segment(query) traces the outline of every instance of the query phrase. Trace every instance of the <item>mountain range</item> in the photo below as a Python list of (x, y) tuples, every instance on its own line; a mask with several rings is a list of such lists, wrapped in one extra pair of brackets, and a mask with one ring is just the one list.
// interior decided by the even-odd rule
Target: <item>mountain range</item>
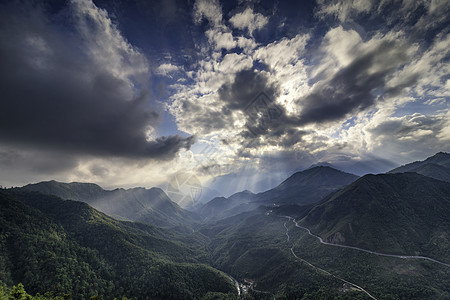
[(83, 202), (64, 200), (58, 197), (34, 192), (11, 190), (1, 190), (0, 195), (0, 256), (0, 280), (7, 284), (22, 282), (31, 293), (50, 291), (53, 295), (70, 294), (80, 299), (98, 296), (110, 299), (117, 297), (164, 299), (192, 299), (200, 297), (208, 292), (231, 292), (236, 291), (230, 280), (222, 273), (208, 266), (208, 255), (204, 248), (204, 237), (191, 231), (180, 233), (176, 231), (139, 223), (118, 221), (96, 210)]
[[(371, 294), (377, 299), (445, 299), (450, 297), (450, 184), (448, 177), (450, 154), (440, 152), (427, 159), (402, 166), (383, 174), (358, 176), (340, 171), (328, 166), (316, 166), (294, 174), (272, 189), (256, 194), (246, 190), (227, 197), (217, 197), (192, 212), (179, 207), (159, 188), (142, 188), (106, 190), (95, 184), (48, 181), (17, 188), (0, 190), (0, 281), (9, 286), (22, 282), (30, 293), (50, 291), (53, 296), (73, 295), (77, 298), (102, 297), (107, 299), (116, 297), (168, 299), (366, 299)], [(241, 295), (236, 295), (235, 279), (241, 283)], [(0, 296), (6, 290), (0, 285)], [(236, 278), (231, 280), (223, 271)]]
[(450, 210), (450, 184), (445, 182), (414, 173), (366, 175), (313, 207), (305, 217), (301, 219), (301, 223), (329, 242), (354, 246), (386, 253), (420, 255), (440, 258), (444, 257), (450, 264), (450, 220), (447, 215)]
[(440, 180), (446, 181), (450, 181), (450, 154), (442, 152), (440, 152), (429, 158), (423, 161), (417, 161), (394, 169), (388, 172), (391, 173), (396, 173), (413, 172), (417, 173)]
[(318, 166), (294, 174), (274, 188), (258, 194), (254, 194), (249, 191), (245, 191), (234, 194), (228, 198), (222, 197), (217, 197), (197, 209), (196, 212), (203, 216), (207, 220), (216, 220), (252, 210), (261, 205), (276, 205), (291, 204), (304, 205), (320, 201), (323, 197), (356, 180), (358, 176), (340, 171), (327, 166)]
[(159, 188), (155, 188), (147, 189), (141, 188), (106, 190), (95, 184), (89, 183), (64, 183), (53, 181), (48, 181), (24, 186), (20, 190), (30, 191), (34, 191), (57, 196), (63, 199), (81, 201), (86, 203), (104, 213), (117, 219), (142, 222), (164, 227), (183, 226), (187, 224), (191, 225), (196, 221), (197, 217), (194, 213), (183, 209), (171, 200), (164, 191)]

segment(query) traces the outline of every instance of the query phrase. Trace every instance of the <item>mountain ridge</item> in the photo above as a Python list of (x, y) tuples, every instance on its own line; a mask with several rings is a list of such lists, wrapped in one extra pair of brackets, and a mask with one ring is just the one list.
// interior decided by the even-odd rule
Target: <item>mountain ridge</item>
[[(271, 205), (294, 204), (305, 205), (317, 202), (321, 200), (327, 195), (352, 182), (358, 178), (358, 176), (348, 173), (326, 166), (317, 166), (303, 171), (297, 172), (286, 179), (276, 187), (267, 191), (256, 194), (247, 191), (237, 193), (227, 198), (223, 197), (215, 198), (201, 207), (196, 211), (207, 219), (219, 219), (255, 209), (261, 205)], [(222, 211), (218, 214), (214, 212), (220, 208), (223, 208), (227, 211)]]
[(222, 293), (234, 292), (235, 288), (225, 275), (207, 265), (208, 255), (202, 249), (205, 241), (202, 235), (188, 231), (181, 234), (174, 230), (161, 228), (145, 224), (118, 221), (96, 210), (84, 202), (64, 200), (56, 196), (14, 189), (16, 190), (0, 190), (0, 259), (0, 280), (12, 285), (22, 281), (31, 293), (50, 291), (58, 296), (63, 291), (81, 299), (97, 296), (111, 299), (115, 297), (166, 299), (197, 299), (209, 292), (214, 291)]
[(419, 167), (428, 163), (431, 163), (442, 166), (446, 168), (450, 168), (450, 154), (445, 152), (439, 152), (429, 157), (422, 161), (415, 161), (411, 163), (406, 164), (388, 171), (388, 173), (394, 173), (407, 172)]
[[(323, 202), (313, 207), (300, 222), (327, 241), (335, 242), (381, 252), (397, 254), (415, 254), (450, 257), (450, 245), (448, 241), (450, 229), (450, 222), (447, 216), (450, 211), (450, 183), (445, 182), (411, 172), (409, 173), (366, 175), (332, 195)], [(435, 243), (439, 243), (441, 247), (436, 248)]]
[(62, 198), (68, 200), (82, 201), (107, 214), (118, 219), (143, 222), (166, 227), (193, 224), (197, 221), (198, 217), (193, 213), (183, 209), (169, 198), (162, 189), (154, 187), (149, 189), (139, 187), (128, 189), (119, 188), (112, 190), (105, 190), (96, 184), (75, 182), (69, 183), (58, 182), (53, 180), (27, 185), (19, 189), (26, 191), (37, 191), (45, 194), (54, 195)]

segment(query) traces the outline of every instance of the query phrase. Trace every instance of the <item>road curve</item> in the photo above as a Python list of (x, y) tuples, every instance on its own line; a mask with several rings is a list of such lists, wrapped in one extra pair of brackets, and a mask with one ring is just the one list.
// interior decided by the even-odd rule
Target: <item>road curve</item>
[(223, 273), (233, 282), (237, 290), (239, 296), (240, 294), (241, 296), (241, 291), (240, 286), (238, 281), (230, 275), (223, 271), (220, 271)]
[(431, 261), (445, 266), (450, 267), (450, 264), (445, 263), (428, 257), (422, 256), (402, 255), (398, 255), (382, 253), (361, 248), (357, 247), (337, 244), (331, 243), (324, 241), (323, 240), (320, 236), (314, 234), (306, 227), (299, 225), (297, 221), (293, 218), (289, 216), (285, 216), (285, 218), (289, 218), (288, 219), (293, 221), (296, 227), (300, 228), (308, 232), (309, 235), (314, 237), (318, 239), (322, 244), (336, 247), (352, 249), (368, 253), (375, 255), (387, 257), (391, 257), (403, 259), (421, 259)]
[[(292, 246), (290, 249), (290, 251), (295, 258), (305, 263), (311, 267), (325, 274), (333, 277), (352, 286), (356, 288), (367, 295), (372, 299), (377, 300), (375, 297), (370, 294), (370, 293), (360, 286), (356, 284), (346, 280), (327, 271), (321, 268), (316, 266), (304, 259), (297, 256), (294, 251)], [(284, 226), (286, 229), (287, 241), (289, 241), (290, 237), (288, 233), (289, 230), (285, 221)]]
[(288, 229), (286, 225), (286, 221), (284, 224), (285, 229), (286, 227), (286, 231), (287, 241), (291, 240), (290, 239), (290, 237), (288, 233)]

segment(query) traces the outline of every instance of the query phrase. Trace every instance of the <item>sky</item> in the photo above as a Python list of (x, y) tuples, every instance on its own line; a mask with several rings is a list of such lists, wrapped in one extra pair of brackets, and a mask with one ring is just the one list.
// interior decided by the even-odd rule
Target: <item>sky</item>
[(107, 0), (31, 1), (0, 1), (0, 185), (7, 187), (47, 180), (94, 182), (105, 188), (163, 186), (181, 174), (193, 175), (206, 190), (222, 196), (246, 189), (258, 192), (274, 186), (291, 174), (315, 164), (330, 164), (340, 169), (358, 174), (384, 172), (399, 165), (426, 158), (440, 151), (450, 152), (450, 1), (442, 0), (249, 1)]

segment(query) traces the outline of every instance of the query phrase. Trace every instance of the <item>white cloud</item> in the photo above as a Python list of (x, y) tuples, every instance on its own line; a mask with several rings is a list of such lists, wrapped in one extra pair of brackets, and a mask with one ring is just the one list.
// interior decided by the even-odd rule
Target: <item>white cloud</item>
[(423, 31), (434, 28), (441, 24), (448, 24), (448, 16), (450, 13), (450, 2), (445, 0), (436, 0), (426, 1), (424, 0), (419, 2), (427, 9), (427, 13), (421, 16), (421, 17), (415, 25), (414, 27), (419, 31)]
[(439, 132), (438, 131), (437, 137), (444, 142), (449, 143), (450, 141), (450, 109), (444, 116), (444, 124)]
[(163, 63), (165, 64), (161, 64), (156, 70), (156, 73), (162, 75), (167, 76), (171, 73), (177, 72), (182, 70), (182, 68), (178, 66), (173, 65), (169, 63)]
[[(9, 25), (0, 27), (0, 46), (2, 71), (1, 78), (9, 77), (7, 85), (2, 79), (2, 122), (12, 122), (9, 131), (0, 130), (0, 181), (4, 184), (14, 185), (47, 179), (87, 181), (97, 182), (103, 185), (153, 185), (170, 163), (158, 161), (161, 156), (171, 159), (178, 154), (172, 146), (181, 138), (164, 137), (150, 141), (145, 139), (145, 132), (157, 124), (158, 114), (151, 110), (152, 105), (146, 91), (150, 74), (148, 60), (141, 50), (130, 44), (111, 20), (106, 11), (95, 6), (91, 0), (73, 0), (59, 11), (57, 20), (40, 6), (30, 2), (1, 4), (0, 19)], [(61, 21), (60, 15), (67, 17)], [(62, 30), (61, 23), (66, 27)]]
[(360, 49), (357, 48), (363, 42), (360, 36), (356, 31), (352, 30), (344, 30), (342, 26), (337, 27), (327, 32), (322, 43), (322, 49), (330, 56), (333, 61), (336, 61), (336, 67), (339, 68), (343, 67), (349, 64), (354, 60), (355, 56), (359, 55)]
[(214, 45), (215, 49), (218, 50), (224, 49), (229, 50), (235, 48), (237, 44), (237, 42), (234, 38), (231, 32), (225, 27), (215, 27), (211, 29), (210, 29), (205, 32), (205, 34), (210, 42)]
[[(408, 74), (417, 74), (418, 78), (418, 82), (413, 88), (413, 92), (414, 92), (421, 97), (444, 97), (449, 95), (450, 91), (446, 83), (447, 78), (450, 73), (450, 66), (448, 63), (448, 56), (450, 53), (450, 34), (442, 36), (437, 36), (430, 48), (416, 56), (398, 75), (400, 78), (408, 76)], [(396, 77), (392, 80), (398, 80)]]
[(122, 35), (110, 19), (106, 10), (98, 8), (91, 0), (71, 0), (71, 6), (78, 30), (83, 39), (83, 45), (91, 60), (100, 68), (118, 78), (127, 81), (130, 89), (135, 93), (133, 81), (145, 84), (149, 76), (149, 67), (147, 59), (141, 52), (130, 44)]
[(194, 7), (194, 22), (200, 23), (204, 17), (210, 22), (211, 22), (213, 26), (222, 24), (222, 12), (220, 4), (218, 0), (196, 0)]
[(307, 34), (302, 35), (300, 34), (290, 39), (285, 38), (274, 42), (256, 49), (254, 53), (254, 58), (263, 62), (269, 66), (272, 78), (280, 84), (282, 90), (282, 94), (279, 101), (285, 104), (288, 112), (294, 112), (294, 107), (291, 105), (293, 101), (307, 93), (310, 89), (308, 82), (308, 75), (307, 68), (304, 63), (303, 58), (305, 54), (305, 48), (311, 36)]
[[(418, 43), (400, 26), (394, 29), (366, 32), (357, 26), (339, 26), (329, 29), (322, 37), (306, 33), (289, 38), (285, 37), (266, 45), (257, 44), (251, 34), (265, 25), (249, 25), (256, 24), (253, 10), (247, 9), (231, 17), (230, 22), (235, 28), (249, 31), (250, 38), (237, 37), (222, 23), (212, 26), (207, 33), (210, 49), (204, 52), (204, 57), (192, 72), (195, 83), (189, 86), (178, 86), (178, 92), (172, 96), (173, 103), (168, 107), (175, 116), (180, 130), (198, 134), (203, 141), (227, 139), (228, 145), (217, 144), (219, 151), (240, 150), (232, 164), (239, 168), (246, 163), (258, 165), (271, 154), (282, 151), (311, 154), (309, 161), (322, 158), (339, 160), (342, 155), (356, 159), (368, 157), (376, 150), (382, 158), (397, 159), (417, 142), (427, 144), (413, 152), (417, 155), (435, 149), (436, 145), (445, 146), (441, 141), (447, 129), (443, 124), (444, 114), (436, 111), (422, 116), (414, 116), (410, 113), (403, 113), (402, 108), (417, 101), (419, 92), (423, 94), (430, 104), (443, 106), (449, 95), (445, 79), (449, 66), (442, 58), (448, 56), (448, 41), (446, 36), (438, 36), (429, 48)], [(246, 140), (239, 135), (245, 123), (245, 116), (236, 111), (227, 111), (218, 94), (219, 88), (233, 81), (238, 71), (253, 67), (255, 60), (268, 66), (267, 71), (255, 70), (253, 71), (268, 74), (269, 82), (280, 86), (280, 95), (274, 99), (292, 118), (279, 135), (265, 136), (249, 149), (240, 149)], [(328, 122), (295, 126), (295, 117), (299, 115), (305, 106), (304, 100), (319, 89), (333, 85), (329, 92), (341, 93), (342, 106), (347, 106), (350, 100), (360, 103), (337, 118)], [(318, 16), (332, 15), (342, 22), (353, 21), (356, 16), (377, 13), (375, 7), (383, 11), (391, 4), (375, 3), (368, 1), (320, 1)], [(381, 133), (388, 120), (396, 124), (396, 138), (389, 138), (388, 131)], [(408, 16), (418, 6), (404, 0), (401, 15)], [(243, 48), (242, 52), (222, 55), (219, 48), (231, 50), (235, 47)], [(217, 162), (229, 166), (233, 151)], [(228, 34), (221, 46), (218, 39), (222, 32)], [(316, 101), (332, 102), (331, 97), (320, 97)], [(416, 128), (402, 134), (404, 128)], [(366, 99), (352, 99), (355, 95)]]
[(240, 37), (237, 38), (237, 46), (243, 49), (244, 51), (244, 52), (248, 53), (258, 46), (254, 40), (255, 39), (251, 39), (240, 36)]
[(287, 66), (293, 64), (301, 58), (304, 53), (305, 47), (310, 37), (308, 34), (304, 35), (299, 34), (291, 39), (284, 38), (280, 40), (259, 48), (255, 52), (254, 57), (265, 62), (273, 69), (280, 72)]
[(317, 11), (317, 15), (322, 17), (328, 15), (332, 15), (339, 19), (342, 23), (346, 21), (352, 17), (352, 15), (357, 15), (363, 13), (367, 13), (371, 10), (373, 2), (370, 0), (319, 0), (318, 2), (319, 10)]
[(440, 114), (432, 116), (428, 116), (418, 113), (411, 114), (400, 117), (387, 117), (377, 122), (372, 122), (367, 127), (366, 132), (370, 135), (371, 147), (373, 152), (379, 151), (387, 154), (392, 157), (399, 157), (406, 154), (410, 155), (420, 153), (434, 154), (437, 148), (444, 151), (449, 150), (448, 144), (445, 140), (441, 139), (439, 135), (446, 131), (445, 122), (447, 122), (446, 115)]
[(236, 28), (244, 30), (245, 29), (247, 30), (250, 36), (253, 36), (253, 31), (262, 29), (268, 22), (268, 18), (259, 13), (254, 13), (252, 8), (248, 8), (241, 12), (236, 14), (229, 20), (232, 25)]

